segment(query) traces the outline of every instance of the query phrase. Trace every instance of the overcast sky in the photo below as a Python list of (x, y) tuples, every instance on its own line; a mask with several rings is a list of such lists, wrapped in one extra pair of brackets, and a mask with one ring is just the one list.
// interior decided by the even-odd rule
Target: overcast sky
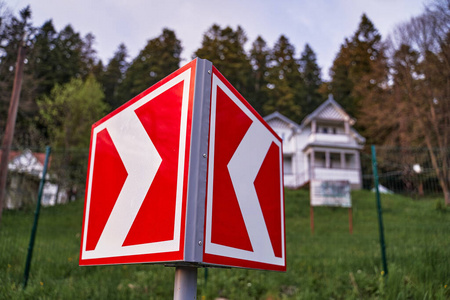
[(83, 36), (90, 32), (96, 37), (95, 49), (105, 64), (111, 59), (119, 44), (124, 43), (127, 47), (131, 60), (144, 48), (148, 40), (160, 35), (164, 27), (174, 30), (184, 49), (182, 53), (183, 65), (191, 60), (193, 52), (200, 47), (203, 34), (215, 23), (222, 27), (231, 26), (234, 30), (239, 25), (244, 29), (248, 37), (246, 49), (250, 48), (253, 41), (260, 34), (271, 48), (282, 33), (295, 45), (298, 58), (307, 42), (317, 55), (319, 65), (322, 69), (322, 76), (327, 80), (329, 69), (345, 37), (350, 37), (356, 30), (363, 13), (367, 15), (385, 39), (395, 26), (421, 13), (427, 0), (221, 0), (105, 0), (6, 0), (7, 6), (15, 13), (29, 4), (32, 10), (32, 21), (35, 26), (39, 26), (51, 18), (57, 30), (61, 30), (65, 25), (70, 24)]

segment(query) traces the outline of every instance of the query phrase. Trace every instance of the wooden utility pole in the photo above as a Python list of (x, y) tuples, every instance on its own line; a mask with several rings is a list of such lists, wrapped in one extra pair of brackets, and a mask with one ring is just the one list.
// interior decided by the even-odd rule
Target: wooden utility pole
[(0, 225), (1, 227), (2, 213), (6, 197), (6, 184), (8, 168), (8, 160), (14, 133), (19, 101), (22, 83), (24, 62), (26, 53), (23, 40), (19, 44), (18, 54), (16, 64), (15, 76), (8, 114), (6, 127), (3, 138), (1, 150), (2, 149), (0, 165)]

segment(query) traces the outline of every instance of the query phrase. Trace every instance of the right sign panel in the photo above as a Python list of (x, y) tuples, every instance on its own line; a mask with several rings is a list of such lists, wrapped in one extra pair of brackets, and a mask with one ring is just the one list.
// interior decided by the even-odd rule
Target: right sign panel
[(214, 67), (212, 77), (211, 106), (208, 163), (207, 192), (205, 222), (203, 263), (208, 264), (282, 271), (286, 270), (283, 176), (282, 163), (282, 141), (261, 117)]

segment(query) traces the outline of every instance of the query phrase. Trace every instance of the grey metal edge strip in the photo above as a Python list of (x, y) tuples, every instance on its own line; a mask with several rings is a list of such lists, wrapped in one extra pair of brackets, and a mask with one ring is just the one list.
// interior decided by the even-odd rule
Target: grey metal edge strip
[(185, 249), (184, 262), (201, 263), (203, 258), (204, 230), (205, 207), (206, 196), (207, 164), (208, 160), (207, 155), (208, 151), (210, 108), (210, 104), (212, 73), (212, 63), (208, 60), (197, 58), (192, 119), (191, 136), (191, 144), (189, 164), (186, 215), (185, 238)]

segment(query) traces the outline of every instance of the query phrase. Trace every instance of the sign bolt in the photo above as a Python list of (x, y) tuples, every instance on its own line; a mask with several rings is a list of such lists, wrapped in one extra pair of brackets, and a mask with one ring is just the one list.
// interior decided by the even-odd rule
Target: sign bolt
[(202, 240), (198, 241), (198, 245), (201, 246), (202, 246), (202, 241), (200, 241)]
[(211, 70), (206, 71), (209, 73), (207, 74), (211, 74)]
[(205, 159), (207, 157), (206, 153), (205, 153), (202, 155)]

